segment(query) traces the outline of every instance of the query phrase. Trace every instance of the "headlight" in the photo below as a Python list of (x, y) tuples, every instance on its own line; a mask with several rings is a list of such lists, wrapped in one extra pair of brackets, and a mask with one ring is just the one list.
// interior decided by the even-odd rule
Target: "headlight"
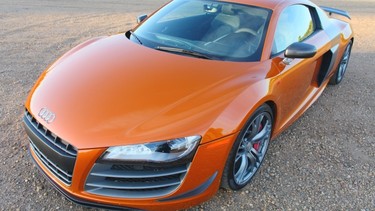
[(200, 136), (192, 136), (188, 137), (180, 138), (175, 139), (157, 142), (149, 143), (134, 145), (120, 146), (112, 147), (108, 148), (101, 158), (101, 160), (106, 161), (122, 161), (161, 162), (170, 162), (175, 161), (193, 154), (197, 147), (201, 138)]

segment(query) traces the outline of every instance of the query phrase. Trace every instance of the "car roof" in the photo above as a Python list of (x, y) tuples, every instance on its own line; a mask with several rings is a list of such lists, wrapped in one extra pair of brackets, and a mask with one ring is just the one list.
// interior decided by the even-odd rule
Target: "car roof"
[(312, 6), (315, 6), (315, 4), (308, 0), (217, 0), (219, 1), (235, 3), (249, 5), (254, 6), (261, 7), (273, 10), (277, 10), (278, 8), (282, 8), (285, 6), (295, 4), (304, 4)]
[(272, 10), (276, 8), (276, 7), (282, 3), (289, 1), (287, 0), (224, 0), (222, 1), (228, 2), (244, 4), (248, 5), (257, 6), (270, 9)]

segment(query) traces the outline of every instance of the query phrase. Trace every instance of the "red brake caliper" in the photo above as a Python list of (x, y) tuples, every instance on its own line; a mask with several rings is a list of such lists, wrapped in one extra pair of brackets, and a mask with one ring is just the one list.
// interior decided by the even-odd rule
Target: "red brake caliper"
[[(254, 142), (253, 147), (256, 151), (259, 151), (260, 146), (260, 142), (256, 143), (255, 144)], [(260, 124), (258, 132), (259, 132), (263, 129), (263, 125), (261, 124)]]

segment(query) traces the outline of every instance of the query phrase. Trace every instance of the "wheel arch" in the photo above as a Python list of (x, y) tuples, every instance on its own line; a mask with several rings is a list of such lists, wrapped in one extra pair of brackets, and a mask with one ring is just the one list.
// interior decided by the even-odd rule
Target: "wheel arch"
[(273, 119), (273, 131), (277, 131), (278, 124), (279, 118), (279, 111), (277, 103), (278, 98), (273, 93), (273, 89), (269, 87), (272, 85), (270, 80), (266, 79), (257, 82), (250, 85), (232, 100), (215, 120), (211, 124), (207, 131), (203, 134), (202, 139), (202, 143), (206, 143), (226, 135), (235, 134), (241, 131), (241, 130), (253, 113), (260, 107), (265, 104), (271, 108)]
[(276, 123), (277, 113), (277, 106), (275, 102), (271, 100), (267, 101), (263, 104), (267, 104), (272, 110), (273, 123), (275, 124)]
[(265, 104), (266, 104), (271, 108), (272, 112), (272, 122), (273, 120), (272, 129), (272, 134), (271, 139), (273, 139), (274, 135), (274, 133), (276, 126), (278, 118), (278, 109), (277, 105), (274, 101), (270, 100), (269, 100), (264, 103)]
[(243, 120), (238, 126), (236, 131), (239, 132), (243, 127), (251, 116), (257, 109), (263, 105), (267, 105), (271, 108), (273, 121), (272, 130), (272, 135), (271, 139), (272, 139), (274, 135), (274, 130), (275, 132), (277, 128), (278, 118), (278, 107), (276, 103), (273, 99), (272, 95), (266, 95), (256, 103), (251, 108), (243, 119)]

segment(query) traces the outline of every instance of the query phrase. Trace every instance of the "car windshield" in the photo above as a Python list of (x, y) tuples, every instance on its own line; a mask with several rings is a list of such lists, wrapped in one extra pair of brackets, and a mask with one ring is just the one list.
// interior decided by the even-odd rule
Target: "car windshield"
[(132, 32), (126, 35), (133, 41), (154, 49), (183, 55), (209, 59), (232, 61), (259, 61), (262, 53), (264, 39), (267, 29), (271, 12), (270, 10), (263, 8), (238, 4), (208, 0), (175, 0), (160, 10), (148, 19)]

